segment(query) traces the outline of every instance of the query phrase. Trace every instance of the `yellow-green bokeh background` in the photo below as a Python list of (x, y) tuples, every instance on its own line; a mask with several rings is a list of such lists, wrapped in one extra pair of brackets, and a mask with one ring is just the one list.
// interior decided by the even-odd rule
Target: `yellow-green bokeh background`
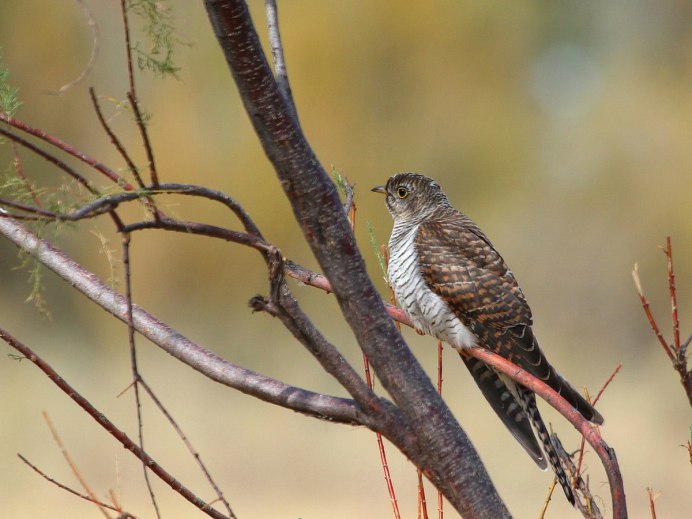
[[(654, 310), (667, 336), (671, 336), (664, 257), (657, 247), (673, 235), (683, 339), (692, 329), (692, 4), (675, 0), (591, 2), (549, 1), (323, 2), (296, 0), (282, 3), (280, 12), (291, 81), (304, 130), (325, 168), (334, 165), (357, 185), (358, 239), (370, 271), (384, 297), (388, 292), (370, 248), (366, 222), (372, 222), (379, 242), (387, 240), (391, 223), (380, 198), (368, 192), (394, 172), (411, 169), (438, 178), (453, 202), (480, 223), (512, 266), (533, 308), (538, 336), (550, 359), (568, 379), (595, 392), (620, 362), (624, 366), (599, 406), (607, 420), (602, 433), (619, 457), (632, 517), (648, 517), (647, 486), (662, 494), (657, 501), (658, 517), (687, 518), (692, 508), (692, 476), (684, 443), (689, 439), (690, 409), (678, 380), (646, 324), (630, 275), (637, 261)], [(368, 431), (320, 422), (258, 401), (204, 379), (145, 341), (139, 341), (141, 371), (192, 439), (240, 518), (392, 517), (373, 436)], [(137, 74), (162, 181), (204, 184), (235, 196), (286, 256), (316, 269), (285, 198), (248, 122), (200, 1), (173, 0), (179, 37), (192, 43), (178, 50), (179, 81)], [(250, 312), (245, 302), (256, 293), (266, 293), (266, 272), (256, 253), (230, 243), (148, 231), (133, 237), (135, 301), (181, 332), (236, 363), (313, 390), (344, 394), (276, 321)], [(119, 2), (88, 1), (101, 33), (98, 60), (86, 81), (59, 97), (44, 94), (77, 77), (89, 58), (92, 34), (76, 1), (6, 0), (0, 3), (0, 48), (24, 103), (18, 117), (61, 138), (114, 167), (124, 166), (96, 122), (86, 88), (94, 86), (110, 116), (127, 90)], [(59, 480), (77, 487), (40, 415), (47, 410), (84, 476), (101, 497), (113, 488), (126, 509), (140, 517), (152, 517), (138, 464), (28, 362), (14, 362), (5, 346), (0, 361), (0, 514), (4, 517), (100, 517), (94, 507), (44, 482), (14, 456), (18, 451)], [(136, 435), (132, 392), (117, 396), (130, 382), (126, 329), (47, 272), (44, 293), (53, 320), (45, 320), (25, 300), (31, 289), (14, 247), (0, 239), (0, 324), (30, 345), (129, 434)], [(537, 470), (491, 412), (452, 351), (445, 352), (445, 398), (470, 435), (504, 499), (517, 518), (538, 517), (551, 476)], [(154, 409), (145, 403), (146, 441), (149, 452), (202, 497), (212, 497), (193, 461)], [(54, 243), (106, 279), (109, 265), (95, 232), (104, 233), (118, 259), (119, 242), (106, 219), (59, 230)], [(331, 297), (305, 287), (294, 287), (306, 311), (349, 359), (360, 366), (360, 352)], [(228, 212), (210, 203), (168, 197), (167, 210), (184, 218), (238, 227)], [(415, 472), (392, 447), (389, 459), (404, 517), (415, 517)], [(200, 516), (190, 505), (155, 482), (165, 518)], [(60, 173), (22, 151), (23, 168), (41, 185), (60, 186)], [(405, 330), (404, 335), (428, 372), (435, 375), (435, 343)], [(131, 118), (123, 112), (111, 121), (141, 165), (144, 157)], [(594, 454), (586, 459), (592, 490), (605, 498), (608, 486)], [(545, 414), (571, 450), (579, 439), (562, 419), (547, 409)], [(557, 494), (547, 518), (577, 517)], [(10, 170), (10, 151), (0, 147), (2, 174)], [(262, 2), (252, 3), (255, 20), (263, 27)]]

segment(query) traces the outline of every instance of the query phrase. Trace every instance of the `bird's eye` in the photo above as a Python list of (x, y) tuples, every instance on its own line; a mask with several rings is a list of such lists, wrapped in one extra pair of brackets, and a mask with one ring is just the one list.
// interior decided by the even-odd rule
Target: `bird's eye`
[(409, 194), (409, 192), (407, 188), (403, 187), (399, 187), (398, 189), (397, 187), (396, 193), (399, 198), (402, 199), (406, 198)]

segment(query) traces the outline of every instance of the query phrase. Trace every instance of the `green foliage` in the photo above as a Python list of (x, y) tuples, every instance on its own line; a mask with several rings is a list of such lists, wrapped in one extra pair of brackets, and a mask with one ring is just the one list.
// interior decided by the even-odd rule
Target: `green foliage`
[[(44, 290), (43, 280), (44, 268), (38, 259), (24, 251), (20, 251), (19, 255), (21, 262), (18, 268), (27, 270), (29, 274), (28, 282), (31, 286), (31, 291), (25, 302), (32, 303), (37, 310), (47, 319), (51, 319), (51, 314), (43, 294)], [(39, 237), (42, 237), (39, 232)]]
[[(386, 261), (375, 235), (374, 229), (371, 223), (368, 220), (367, 224), (371, 247), (379, 265), (385, 280), (387, 280), (386, 269), (387, 271)], [(332, 175), (340, 195), (344, 195), (347, 193), (348, 181), (332, 164)]]
[(137, 57), (137, 62), (140, 70), (150, 70), (156, 75), (177, 77), (177, 72), (181, 69), (174, 64), (174, 56), (177, 45), (184, 42), (175, 35), (173, 11), (172, 7), (162, 0), (129, 0), (127, 6), (128, 12), (134, 14), (140, 18), (144, 25), (143, 30), (148, 40), (148, 48), (144, 48), (143, 42), (136, 42), (132, 48)]
[(379, 243), (375, 235), (374, 229), (371, 223), (368, 220), (367, 224), (371, 247), (381, 269), (383, 277), (387, 282), (387, 268), (385, 258), (383, 254)]
[(97, 230), (92, 230), (91, 233), (99, 240), (100, 244), (99, 253), (105, 256), (109, 269), (109, 274), (108, 278), (110, 287), (114, 289), (118, 288), (118, 277), (116, 268), (122, 267), (122, 262), (115, 254), (115, 250), (111, 245), (110, 240), (101, 232)]
[(337, 189), (340, 195), (345, 195), (346, 192), (347, 180), (336, 168), (333, 164), (331, 170), (332, 176), (337, 187)]
[(17, 98), (18, 89), (9, 85), (9, 70), (5, 67), (0, 54), (0, 112), (5, 114), (9, 117), (13, 117), (16, 112), (22, 104)]
[[(21, 204), (39, 207), (57, 213), (67, 213), (81, 205), (78, 200), (92, 196), (84, 192), (83, 186), (74, 181), (66, 182), (56, 189), (52, 188), (38, 188), (33, 182), (19, 174), (11, 165), (0, 183), (0, 196)], [(15, 268), (28, 271), (28, 281), (31, 287), (26, 302), (33, 304), (41, 314), (50, 319), (51, 315), (44, 297), (44, 287), (43, 278), (45, 270), (39, 260), (33, 255), (20, 249), (19, 256), (19, 265)], [(40, 238), (45, 237), (51, 223), (55, 224), (50, 227), (51, 233), (58, 234), (65, 226), (74, 227), (74, 222), (55, 222), (47, 217), (23, 222)], [(23, 213), (17, 209), (18, 214)]]

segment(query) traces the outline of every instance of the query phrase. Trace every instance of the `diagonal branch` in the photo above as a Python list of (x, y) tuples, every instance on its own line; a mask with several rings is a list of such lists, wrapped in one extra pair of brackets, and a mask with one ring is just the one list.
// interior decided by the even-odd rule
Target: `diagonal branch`
[(284, 281), (284, 272), (283, 261), (278, 249), (269, 254), (271, 293), (269, 300), (256, 295), (250, 302), (250, 306), (256, 311), (264, 311), (281, 320), (284, 325), (313, 355), (327, 372), (333, 376), (351, 395), (368, 414), (382, 411), (380, 400), (338, 351), (319, 331), (301, 310)]
[(468, 349), (469, 354), (491, 366), (542, 397), (546, 402), (560, 412), (580, 433), (593, 448), (601, 460), (607, 475), (610, 487), (613, 510), (613, 517), (617, 519), (627, 519), (627, 512), (624, 488), (622, 477), (614, 450), (608, 446), (601, 436), (598, 428), (594, 426), (587, 420), (570, 404), (555, 391), (542, 381), (512, 363), (506, 359), (488, 350), (480, 348)]
[[(590, 443), (597, 453), (602, 462), (607, 474), (611, 489), (611, 498), (613, 503), (614, 517), (619, 518), (627, 517), (626, 503), (622, 478), (614, 451), (605, 442), (601, 436), (599, 430), (593, 426), (565, 400), (556, 392), (546, 384), (504, 358), (487, 350), (479, 348), (468, 349), (468, 354), (480, 360), (505, 374), (512, 379), (533, 391), (563, 415), (582, 435), (584, 439)], [(312, 272), (292, 262), (286, 262), (286, 274), (304, 283), (331, 293), (331, 286), (325, 277), (317, 273)], [(387, 309), (393, 320), (412, 328), (412, 323), (402, 310), (387, 304)], [(594, 400), (594, 405), (619, 370), (620, 365), (609, 378)]]
[[(148, 468), (177, 492), (194, 505), (215, 519), (227, 519), (224, 515), (213, 509), (205, 502), (195, 495), (162, 467), (101, 412), (97, 409), (85, 398), (70, 385), (47, 363), (32, 350), (14, 337), (5, 330), (0, 327), (0, 338), (21, 353), (32, 362), (48, 376), (50, 380), (54, 383), (83, 409), (126, 448), (141, 460), (144, 464)], [(94, 497), (93, 502), (98, 504)]]
[(479, 517), (509, 517), (509, 513), (496, 491), (477, 453), (392, 323), (377, 292), (369, 278), (334, 185), (320, 164), (295, 121), (272, 75), (245, 3), (241, 0), (205, 0), (205, 5), (214, 31), (232, 74), (244, 105), (262, 145), (292, 206), (296, 218), (313, 253), (330, 282), (342, 312), (362, 349), (372, 363), (381, 381), (410, 424), (423, 450), (421, 455), (411, 459), (446, 496), (457, 510), (468, 519)]
[[(213, 380), (265, 401), (311, 416), (353, 425), (366, 424), (370, 421), (351, 400), (316, 393), (299, 388), (236, 365), (195, 343), (169, 327), (135, 304), (133, 308), (133, 325), (138, 332), (168, 353)], [(124, 297), (45, 240), (40, 239), (19, 223), (9, 218), (0, 218), (0, 233), (19, 247), (37, 258), (41, 263), (95, 303), (125, 323), (127, 304)]]

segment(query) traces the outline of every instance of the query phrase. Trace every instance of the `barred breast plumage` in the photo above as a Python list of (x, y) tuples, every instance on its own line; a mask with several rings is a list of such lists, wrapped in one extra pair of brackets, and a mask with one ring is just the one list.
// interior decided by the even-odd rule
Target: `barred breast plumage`
[(394, 226), (389, 242), (388, 280), (398, 303), (411, 319), (416, 329), (433, 336), (457, 348), (462, 348), (476, 346), (476, 337), (450, 309), (445, 301), (428, 287), (422, 276), (421, 267), (415, 243), (419, 225), (408, 226), (404, 224)]

